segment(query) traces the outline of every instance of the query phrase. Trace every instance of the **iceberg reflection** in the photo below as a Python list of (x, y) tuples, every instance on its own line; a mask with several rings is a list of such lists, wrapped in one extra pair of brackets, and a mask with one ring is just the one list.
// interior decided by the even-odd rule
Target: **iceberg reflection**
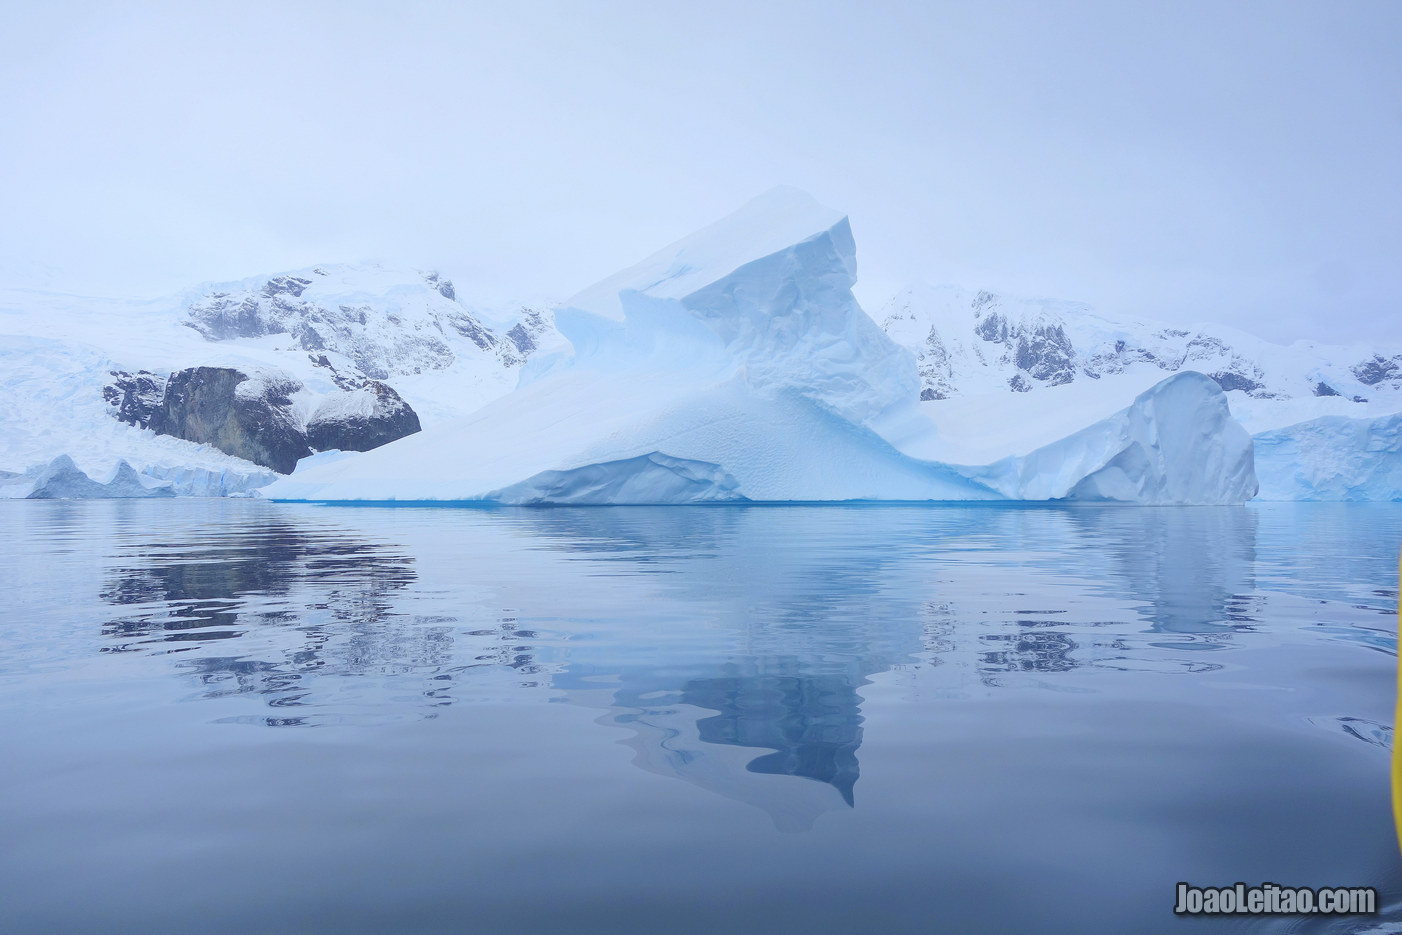
[(1246, 508), (786, 507), (438, 510), (340, 510), (223, 505), (216, 516), (168, 507), (162, 525), (145, 515), (161, 505), (93, 506), (85, 523), (112, 527), (100, 603), (121, 613), (101, 623), (103, 653), (175, 654), (173, 670), (196, 686), (195, 696), (236, 708), (218, 720), (284, 726), (356, 725), (435, 717), (446, 706), (473, 701), (560, 701), (606, 711), (600, 722), (628, 730), (637, 766), (761, 808), (783, 829), (802, 830), (825, 811), (855, 807), (863, 729), (863, 687), (891, 672), (923, 668), (922, 689), (962, 697), (1012, 688), (1099, 691), (1096, 672), (1203, 673), (1219, 667), (1209, 653), (1252, 637), (1275, 595), (1258, 590), (1258, 515)]

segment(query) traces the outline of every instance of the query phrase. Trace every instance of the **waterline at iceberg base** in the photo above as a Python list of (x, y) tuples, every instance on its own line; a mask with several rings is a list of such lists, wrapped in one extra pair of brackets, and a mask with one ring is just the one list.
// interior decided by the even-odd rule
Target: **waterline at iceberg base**
[(516, 389), (474, 412), (353, 457), (304, 468), (264, 489), (268, 498), (285, 501), (441, 501), (580, 504), (689, 503), (723, 500), (781, 501), (1063, 499), (1162, 504), (1244, 503), (1257, 493), (1251, 436), (1232, 417), (1220, 384), (1198, 373), (1180, 372), (1141, 393), (1126, 409), (1027, 455), (977, 467), (944, 461), (939, 426), (920, 406), (920, 381), (913, 358), (865, 315), (850, 291), (856, 280), (855, 246), (847, 219), (793, 189), (776, 189), (730, 216), (578, 295), (556, 311), (556, 326), (569, 346), (528, 362)]

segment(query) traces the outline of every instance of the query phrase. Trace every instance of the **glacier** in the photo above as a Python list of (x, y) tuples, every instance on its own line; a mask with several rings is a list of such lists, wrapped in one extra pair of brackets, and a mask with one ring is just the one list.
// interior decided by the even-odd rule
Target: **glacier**
[(1093, 499), (1156, 503), (1240, 503), (1256, 493), (1249, 435), (1230, 416), (1221, 386), (1199, 374), (1178, 374), (1141, 396), (1128, 408), (1018, 461), (971, 468), (924, 456), (938, 447), (939, 426), (920, 410), (920, 380), (914, 356), (890, 338), (863, 312), (850, 291), (856, 280), (855, 246), (847, 218), (793, 189), (775, 189), (737, 212), (581, 293), (556, 310), (555, 324), (568, 346), (539, 356), (525, 366), (517, 389), (470, 414), (351, 458), (294, 473), (266, 490), (272, 499), (328, 501), (476, 501), (529, 503), (688, 502), (741, 497), (751, 501)]

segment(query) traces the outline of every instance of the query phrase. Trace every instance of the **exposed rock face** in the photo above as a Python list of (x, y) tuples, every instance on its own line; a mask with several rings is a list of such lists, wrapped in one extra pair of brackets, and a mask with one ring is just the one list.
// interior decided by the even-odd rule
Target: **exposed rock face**
[(455, 290), (453, 284), (450, 279), (441, 278), (439, 273), (435, 271), (428, 271), (423, 273), (424, 278), (427, 283), (438, 291), (439, 294), (450, 300), (456, 300)]
[(268, 281), (263, 290), (264, 294), (270, 297), (286, 294), (295, 297), (300, 297), (303, 291), (312, 284), (312, 280), (290, 276), (279, 276)]
[(509, 366), (522, 363), (539, 347), (542, 336), (553, 329), (553, 323), (539, 309), (522, 308), (522, 319), (506, 332), (507, 341), (502, 343), (502, 358)]
[(948, 398), (954, 392), (951, 384), (952, 372), (948, 351), (943, 342), (936, 327), (932, 325), (921, 347), (916, 350), (917, 368), (921, 381), (921, 390), (920, 399), (924, 401)]
[(525, 309), (509, 333), (498, 333), (458, 302), (453, 282), (434, 271), (410, 273), (404, 278), (380, 268), (342, 266), (276, 276), (260, 284), (232, 284), (198, 298), (188, 306), (185, 324), (212, 341), (287, 335), (294, 350), (344, 355), (359, 379), (383, 379), (450, 368), (461, 359), (473, 360), (485, 355), (503, 368), (522, 363), (554, 323), (537, 310)]
[(1020, 299), (985, 291), (975, 293), (958, 287), (915, 284), (897, 293), (877, 316), (887, 334), (918, 357), (922, 400), (940, 400), (1004, 387), (1022, 392), (1154, 368), (1167, 373), (1191, 370), (1209, 375), (1226, 391), (1241, 392), (1258, 399), (1289, 398), (1312, 391), (1323, 378), (1341, 395), (1358, 380), (1385, 382), (1390, 389), (1402, 388), (1402, 355), (1390, 358), (1379, 355), (1354, 367), (1352, 374), (1293, 365), (1300, 358), (1273, 350), (1250, 336), (1226, 335), (1103, 318), (1084, 304), (1044, 299)]
[(1040, 326), (1019, 335), (1014, 361), (1020, 369), (1029, 373), (1033, 378), (1053, 386), (1071, 382), (1075, 375), (1074, 351), (1061, 326)]
[(368, 381), (363, 388), (329, 399), (320, 406), (308, 421), (306, 437), (311, 447), (320, 450), (367, 451), (421, 430), (419, 418), (412, 408), (389, 385), (376, 381)]
[(164, 396), (165, 378), (159, 374), (142, 370), (134, 374), (123, 371), (109, 371), (114, 380), (102, 388), (104, 400), (113, 408), (112, 413), (119, 421), (142, 428), (148, 428), (151, 420), (160, 407)]
[[(327, 368), (341, 391), (324, 397), (309, 420), (303, 421), (306, 403), (299, 408), (291, 398), (304, 389), (300, 381), (282, 372), (273, 371), (251, 374), (233, 368), (199, 367), (178, 371), (168, 379), (154, 373), (113, 371), (114, 382), (102, 389), (115, 417), (128, 424), (203, 444), (285, 474), (293, 471), (298, 460), (317, 450), (366, 451), (421, 430), (418, 414), (393, 388), (380, 381), (357, 379), (338, 372), (325, 355), (310, 355), (316, 365)], [(198, 489), (224, 489), (227, 485), (222, 481), (193, 484)], [(298, 280), (283, 286), (275, 279), (268, 287), (297, 288)]]
[(463, 337), (471, 341), (479, 348), (485, 351), (489, 351), (496, 347), (497, 339), (491, 331), (474, 317), (465, 311), (452, 311), (442, 314), (440, 327), (445, 325)]
[(1371, 359), (1362, 362), (1351, 369), (1361, 383), (1370, 386), (1375, 386), (1386, 381), (1397, 380), (1402, 377), (1402, 355), (1390, 359), (1379, 355), (1374, 355)]
[[(1016, 319), (999, 311), (1002, 303), (997, 295), (985, 291), (978, 294), (971, 304), (976, 320), (973, 332), (985, 342), (1002, 346), (1000, 356), (1014, 365), (1019, 372), (1007, 381), (1016, 392), (1030, 392), (1034, 381), (1046, 385), (1059, 385), (1072, 382), (1078, 371), (1077, 354), (1061, 323)], [(945, 398), (948, 394), (944, 394), (927, 398)]]
[(174, 373), (168, 382), (161, 407), (152, 418), (149, 427), (156, 432), (211, 445), (224, 452), (270, 468), (281, 473), (291, 473), (299, 459), (311, 453), (290, 396), (303, 387), (293, 378), (277, 375), (261, 375), (256, 379), (233, 368), (195, 367)]
[(1241, 390), (1253, 395), (1263, 387), (1259, 381), (1235, 371), (1225, 371), (1211, 374), (1211, 378), (1225, 391)]
[[(351, 360), (367, 377), (378, 378), (445, 368), (453, 363), (455, 356), (443, 336), (441, 322), (408, 321), (399, 313), (363, 304), (322, 305), (302, 297), (313, 281), (293, 276), (282, 276), (269, 280), (261, 290), (238, 293), (213, 293), (189, 306), (187, 324), (212, 341), (287, 334), (305, 351), (337, 351)], [(473, 328), (478, 324), (465, 312), (448, 311), (446, 317), (461, 317)]]

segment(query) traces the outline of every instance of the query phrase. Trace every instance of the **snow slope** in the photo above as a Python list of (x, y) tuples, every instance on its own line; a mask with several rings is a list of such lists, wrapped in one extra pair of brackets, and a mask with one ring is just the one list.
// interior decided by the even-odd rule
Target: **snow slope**
[[(1063, 445), (1064, 464), (1053, 465), (1050, 453), (1026, 464), (1062, 475), (1069, 463), (1078, 472), (1062, 487), (1025, 477), (1008, 487), (1001, 469), (982, 472), (920, 457), (940, 433), (919, 410), (919, 382), (913, 357), (890, 340), (860, 309), (850, 291), (856, 275), (855, 250), (847, 220), (793, 189), (780, 189), (575, 297), (557, 312), (555, 322), (571, 346), (528, 367), (517, 390), (467, 417), (426, 430), (366, 454), (299, 473), (268, 488), (273, 498), (346, 501), (510, 499), (514, 502), (620, 502), (616, 497), (707, 498), (714, 492), (772, 501), (871, 499), (931, 500), (1073, 495), (1158, 502), (1234, 502), (1253, 494), (1248, 437), (1229, 417), (1221, 390), (1205, 377), (1179, 377), (1106, 424), (1086, 430)], [(683, 485), (657, 468), (683, 461), (693, 476)], [(1199, 427), (1191, 422), (1205, 412), (1214, 418)]]

